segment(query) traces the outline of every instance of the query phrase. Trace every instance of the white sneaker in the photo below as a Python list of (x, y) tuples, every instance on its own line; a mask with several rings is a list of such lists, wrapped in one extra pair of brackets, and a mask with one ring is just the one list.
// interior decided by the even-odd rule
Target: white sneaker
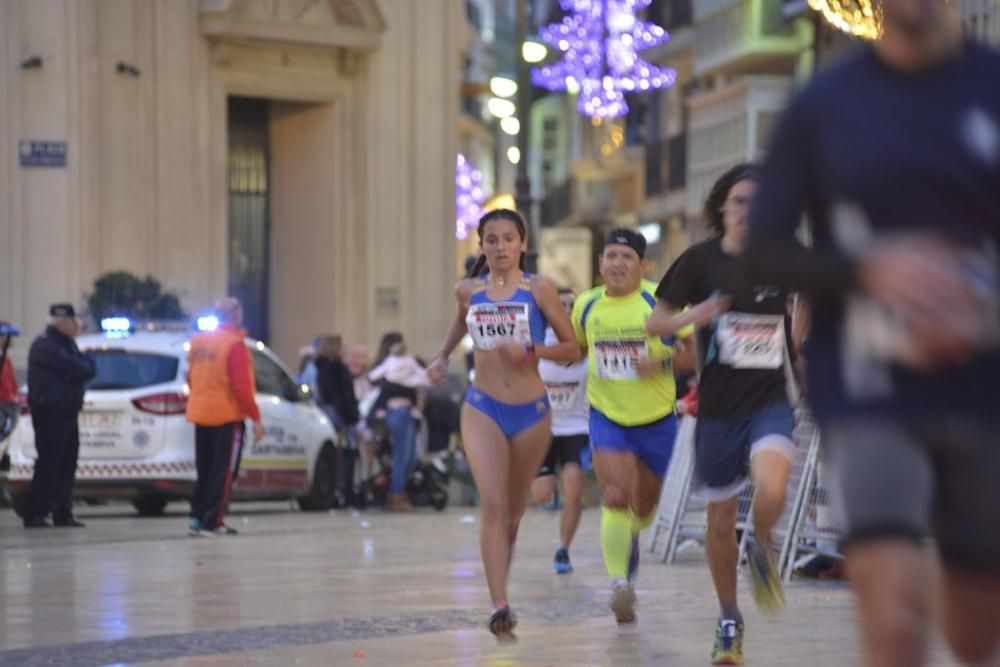
[(617, 623), (622, 624), (634, 623), (636, 619), (635, 605), (636, 601), (636, 595), (634, 589), (630, 583), (623, 579), (616, 579), (612, 584), (612, 591), (609, 603), (609, 607), (614, 613)]

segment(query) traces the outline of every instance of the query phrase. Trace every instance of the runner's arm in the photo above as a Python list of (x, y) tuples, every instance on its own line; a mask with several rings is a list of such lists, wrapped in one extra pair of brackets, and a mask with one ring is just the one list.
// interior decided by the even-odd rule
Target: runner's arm
[(446, 375), (449, 358), (452, 352), (467, 332), (466, 318), (472, 291), (472, 283), (467, 280), (460, 280), (455, 287), (456, 313), (449, 326), (442, 344), (427, 370), (431, 381), (435, 383), (443, 382)]
[(554, 345), (538, 345), (534, 347), (536, 357), (562, 363), (575, 363), (582, 358), (574, 329), (569, 316), (566, 312), (559, 299), (558, 291), (552, 281), (540, 276), (535, 276), (532, 280), (532, 292), (539, 307), (558, 338), (558, 343)]
[(230, 382), (230, 387), (237, 404), (244, 415), (256, 423), (261, 423), (261, 416), (254, 396), (252, 379), (253, 371), (250, 355), (242, 341), (233, 344), (227, 356), (227, 370)]
[(675, 339), (674, 343), (675, 351), (672, 360), (674, 370), (684, 373), (693, 373), (697, 371), (696, 364), (695, 343), (693, 334), (684, 337)]
[[(818, 181), (814, 171), (816, 150), (812, 143), (814, 119), (806, 99), (800, 97), (791, 104), (779, 124), (769, 150), (750, 212), (750, 235), (745, 255), (749, 271), (755, 283), (776, 285), (790, 289), (806, 290), (811, 293), (836, 293), (852, 289), (856, 283), (857, 266), (855, 261), (831, 247), (823, 250), (807, 247), (796, 238), (796, 232), (813, 195), (811, 189)], [(810, 215), (812, 225), (817, 223), (816, 215)]]
[(724, 295), (712, 297), (690, 308), (680, 311), (664, 300), (660, 299), (646, 323), (646, 333), (652, 336), (672, 336), (678, 331), (692, 324), (697, 330), (706, 326), (719, 314), (726, 311), (731, 303), (731, 298)]

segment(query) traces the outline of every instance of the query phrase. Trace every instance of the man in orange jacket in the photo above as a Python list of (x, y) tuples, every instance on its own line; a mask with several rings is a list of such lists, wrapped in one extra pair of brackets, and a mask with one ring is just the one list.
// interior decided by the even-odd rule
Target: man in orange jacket
[(190, 531), (191, 537), (206, 537), (216, 535), (235, 535), (238, 531), (223, 524), (223, 516), (238, 467), (244, 436), (244, 419), (253, 421), (255, 442), (263, 437), (264, 431), (255, 398), (255, 384), (252, 359), (244, 341), (246, 333), (242, 328), (242, 308), (237, 298), (227, 297), (216, 304), (215, 314), (220, 322), (216, 330), (199, 334), (192, 338), (188, 355), (189, 369), (188, 382), (190, 390), (186, 416), (195, 426), (195, 436), (197, 479), (191, 504)]

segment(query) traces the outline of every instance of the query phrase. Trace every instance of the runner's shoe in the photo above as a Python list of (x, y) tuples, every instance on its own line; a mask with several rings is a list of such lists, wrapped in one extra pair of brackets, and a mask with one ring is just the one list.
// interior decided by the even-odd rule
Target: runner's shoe
[(782, 585), (772, 550), (768, 548), (761, 548), (758, 544), (753, 544), (747, 557), (751, 572), (753, 596), (758, 607), (763, 614), (775, 615), (784, 605), (784, 598)]
[(215, 529), (215, 535), (220, 536), (234, 536), (239, 534), (238, 530), (227, 525), (223, 524)]
[(744, 634), (744, 624), (731, 620), (720, 620), (717, 626), (715, 644), (712, 652), (712, 665), (742, 665), (744, 661), (742, 649), (742, 645)]
[(489, 629), (498, 641), (517, 641), (513, 631), (517, 624), (517, 619), (515, 613), (511, 610), (509, 606), (504, 605), (496, 609), (492, 614), (488, 622)]
[(619, 625), (634, 623), (636, 619), (635, 605), (636, 601), (636, 595), (634, 589), (630, 583), (623, 579), (616, 579), (612, 584), (612, 591), (609, 603), (609, 608), (613, 611), (616, 621)]
[(566, 548), (559, 548), (555, 554), (553, 566), (556, 574), (564, 574), (572, 572), (573, 568)]

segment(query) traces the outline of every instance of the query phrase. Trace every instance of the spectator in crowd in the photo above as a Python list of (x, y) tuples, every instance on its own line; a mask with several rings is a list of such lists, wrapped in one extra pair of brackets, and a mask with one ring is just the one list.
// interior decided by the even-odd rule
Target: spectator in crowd
[(4, 440), (12, 431), (16, 424), (19, 410), (16, 404), (17, 394), (17, 383), (12, 363), (8, 357), (8, 353), (12, 338), (20, 335), (20, 331), (6, 322), (0, 321), (0, 441)]
[(296, 376), (296, 380), (299, 384), (308, 386), (312, 396), (318, 400), (318, 390), (316, 358), (318, 343), (318, 337), (313, 343), (301, 347), (299, 351), (299, 368)]
[(315, 360), (317, 374), (318, 396), (320, 404), (338, 430), (353, 432), (353, 427), (360, 419), (358, 404), (354, 389), (354, 381), (348, 368), (343, 359), (343, 339), (338, 335), (321, 337)]
[(403, 336), (397, 332), (390, 332), (383, 335), (375, 367), (368, 375), (369, 380), (380, 383), (380, 395), (373, 410), (386, 409), (385, 421), (390, 434), (393, 452), (392, 472), (387, 509), (391, 511), (408, 511), (413, 510), (406, 495), (406, 483), (415, 455), (419, 414), (417, 410), (418, 400), (417, 389), (428, 387), (430, 382), (427, 372), (412, 355), (407, 354)]
[(31, 489), (30, 507), (24, 519), (24, 528), (50, 527), (45, 518), (51, 511), (54, 525), (60, 527), (84, 527), (83, 523), (75, 519), (72, 512), (72, 495), (79, 449), (78, 414), (82, 410), (85, 383), (96, 375), (94, 361), (80, 352), (74, 340), (80, 329), (72, 304), (55, 304), (50, 307), (50, 322), (43, 334), (34, 341), (29, 352), (28, 378), (29, 398), (37, 455)]
[(6, 322), (0, 322), (0, 403), (12, 403), (16, 401), (17, 387), (16, 379), (12, 363), (8, 356), (8, 352), (13, 338), (20, 335), (20, 331)]

